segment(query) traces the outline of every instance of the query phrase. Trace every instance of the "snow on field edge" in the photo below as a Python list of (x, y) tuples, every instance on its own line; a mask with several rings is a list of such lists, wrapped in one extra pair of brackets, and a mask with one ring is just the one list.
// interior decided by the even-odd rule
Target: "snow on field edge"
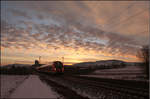
[(26, 79), (27, 79), (28, 76), (26, 76), (20, 75), (22, 76), (18, 75), (0, 75), (1, 83), (1, 96), (0, 97), (3, 98), (7, 98), (20, 84)]
[(52, 98), (54, 99), (59, 98), (59, 95), (50, 88), (50, 86), (48, 86), (40, 80), (38, 76), (36, 75), (30, 75), (29, 78), (24, 81), (10, 96), (10, 98)]

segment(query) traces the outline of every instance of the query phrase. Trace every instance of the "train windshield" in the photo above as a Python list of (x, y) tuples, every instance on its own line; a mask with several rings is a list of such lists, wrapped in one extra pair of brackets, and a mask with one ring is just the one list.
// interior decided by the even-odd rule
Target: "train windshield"
[(60, 62), (55, 62), (54, 65), (56, 68), (62, 68), (63, 66), (64, 65)]

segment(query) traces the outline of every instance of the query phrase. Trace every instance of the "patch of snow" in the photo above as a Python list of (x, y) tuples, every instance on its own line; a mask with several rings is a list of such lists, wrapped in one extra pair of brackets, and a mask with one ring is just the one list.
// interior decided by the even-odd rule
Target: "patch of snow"
[(35, 75), (30, 75), (32, 76), (28, 76), (30, 77), (24, 81), (10, 96), (10, 98), (58, 98), (59, 96), (58, 94), (53, 91), (50, 87), (43, 83), (42, 82), (39, 78), (39, 77)]
[(102, 70), (97, 70), (90, 74), (86, 75), (79, 75), (82, 76), (86, 76), (90, 77), (103, 78), (117, 79), (128, 80), (144, 80), (146, 78), (146, 74), (143, 73), (143, 68), (140, 66), (127, 66), (123, 68), (106, 69)]
[(127, 66), (123, 68), (119, 68), (109, 69), (101, 70), (97, 70), (93, 73), (97, 73), (108, 72), (106, 73), (112, 72), (116, 73), (117, 72), (143, 72), (143, 69), (139, 66)]
[[(80, 75), (80, 76), (95, 77), (97, 78), (121, 79), (121, 80), (144, 80), (144, 78), (146, 78), (146, 75), (140, 75), (140, 77), (142, 77), (142, 78), (139, 78), (137, 75)], [(143, 78), (143, 79), (142, 79)]]
[(139, 66), (127, 66), (123, 68), (106, 69), (102, 70), (97, 70), (92, 73), (93, 74), (97, 74), (101, 75), (105, 74), (109, 75), (108, 74), (112, 75), (113, 73), (113, 75), (116, 74), (116, 75), (120, 74), (122, 74), (120, 75), (129, 73), (132, 74), (137, 74), (137, 73), (141, 74), (139, 73), (143, 74), (143, 68), (142, 68)]
[(1, 91), (1, 96), (0, 97), (3, 98), (7, 98), (11, 92), (13, 92), (18, 85), (19, 87), (19, 83), (20, 84), (29, 76), (17, 75), (0, 75), (1, 85), (1, 89), (0, 93)]

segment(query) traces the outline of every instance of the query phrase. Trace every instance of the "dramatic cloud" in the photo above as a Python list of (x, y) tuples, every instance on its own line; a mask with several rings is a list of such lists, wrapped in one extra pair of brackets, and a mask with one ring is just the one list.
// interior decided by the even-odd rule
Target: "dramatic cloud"
[(17, 17), (17, 16), (21, 17), (25, 17), (26, 18), (31, 19), (30, 15), (29, 17), (28, 14), (25, 12), (14, 9), (8, 9), (8, 11), (10, 11), (13, 15)]
[[(13, 48), (17, 50), (27, 50), (30, 54), (34, 52), (33, 56), (37, 56), (41, 53), (46, 56), (50, 53), (56, 54), (61, 57), (64, 55), (65, 57), (69, 57), (68, 60), (71, 59), (71, 55), (67, 55), (70, 49), (70, 53), (74, 55), (75, 59), (80, 61), (101, 59), (103, 57), (90, 57), (90, 54), (98, 55), (96, 54), (104, 55), (104, 60), (107, 55), (109, 59), (111, 55), (120, 59), (119, 57), (133, 56), (134, 60), (135, 60), (136, 53), (141, 46), (147, 44), (149, 39), (148, 36), (149, 29), (148, 28), (149, 23), (148, 22), (149, 15), (148, 2), (144, 1), (140, 3), (135, 1), (131, 2), (130, 1), (122, 2), (117, 2), (117, 6), (114, 2), (99, 2), (95, 1), (93, 2), (71, 1), (67, 2), (61, 1), (49, 1), (41, 2), (27, 1), (18, 2), (20, 1), (13, 2), (9, 1), (5, 2), (3, 0), (2, 5), (2, 13), (3, 13), (1, 21), (1, 45), (3, 49), (9, 49)], [(80, 58), (75, 55), (76, 51), (78, 55), (85, 54), (89, 54), (88, 60), (84, 55)], [(51, 57), (56, 56), (51, 54)], [(130, 61), (130, 57), (128, 61)]]

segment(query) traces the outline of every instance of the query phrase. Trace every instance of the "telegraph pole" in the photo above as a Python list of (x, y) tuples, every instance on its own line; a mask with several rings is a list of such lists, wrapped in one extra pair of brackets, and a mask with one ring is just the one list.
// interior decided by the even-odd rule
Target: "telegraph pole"
[(41, 56), (39, 56), (39, 63), (41, 63)]
[(64, 57), (62, 57), (62, 61), (64, 64)]

